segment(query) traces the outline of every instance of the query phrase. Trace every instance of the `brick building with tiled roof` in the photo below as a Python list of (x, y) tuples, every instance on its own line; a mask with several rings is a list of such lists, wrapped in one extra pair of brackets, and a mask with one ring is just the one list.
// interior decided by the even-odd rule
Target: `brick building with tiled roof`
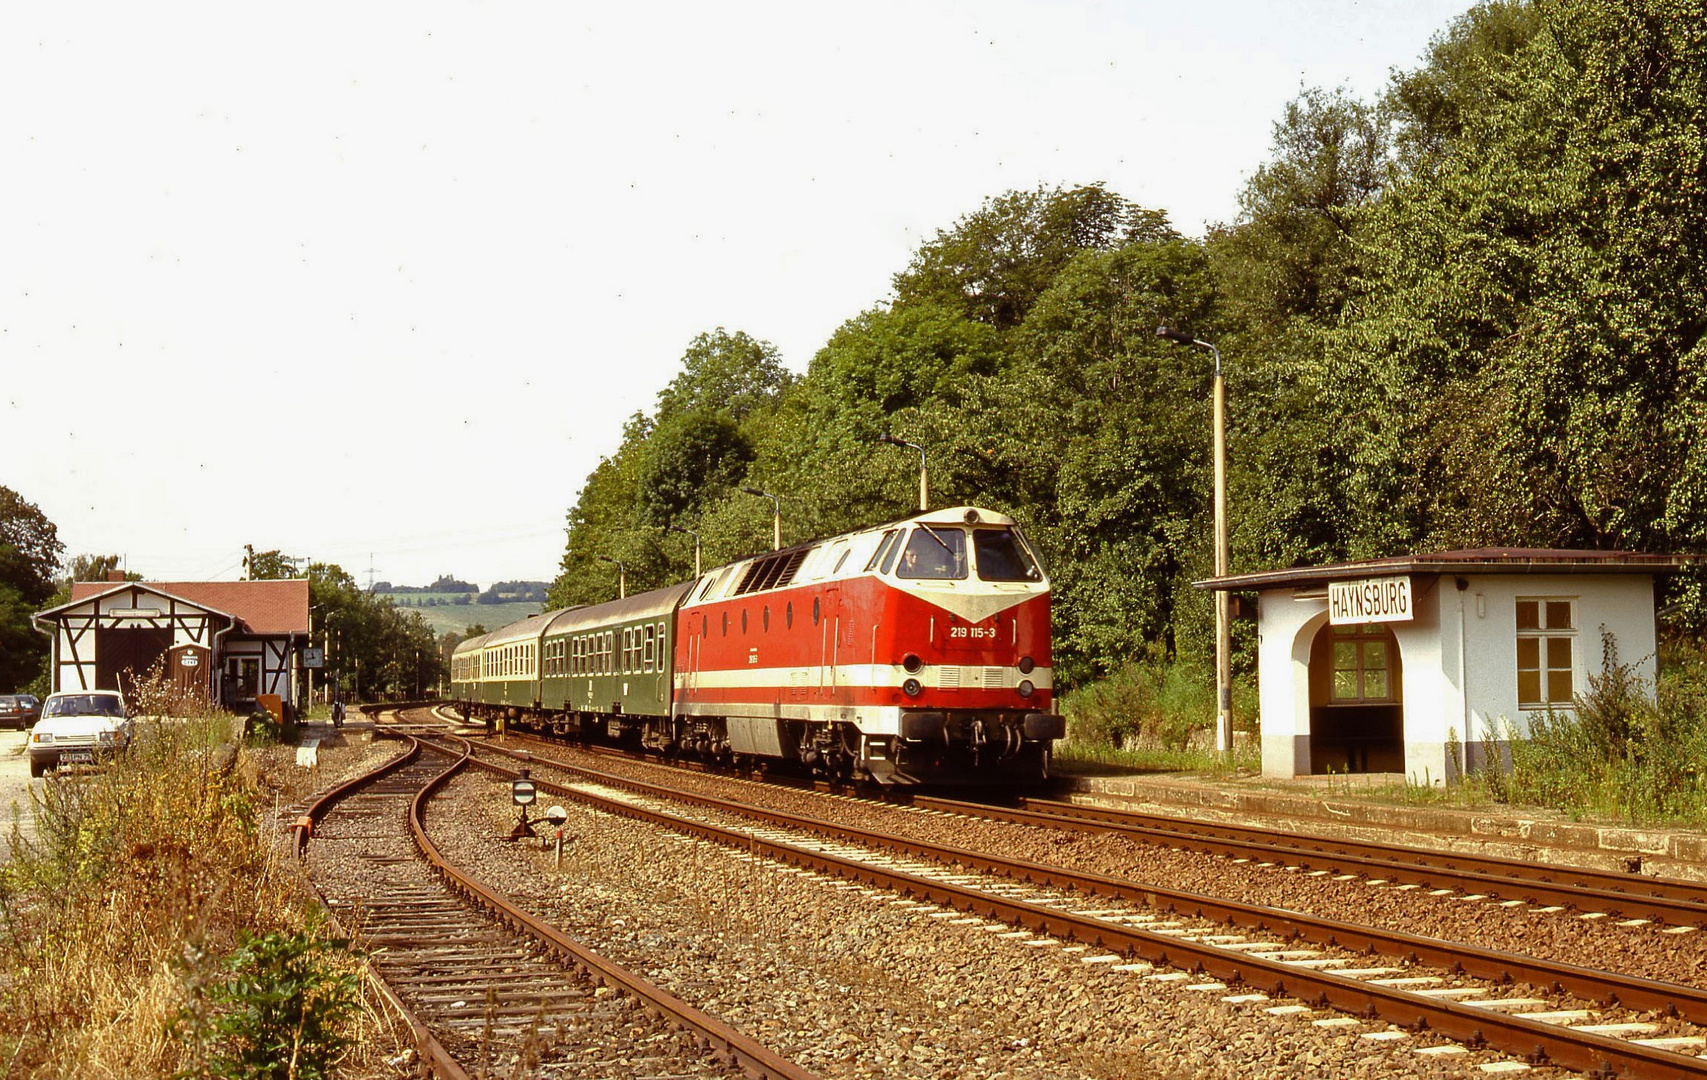
[(284, 703), (299, 702), (298, 658), (309, 634), (309, 588), (307, 579), (225, 582), (74, 582), (71, 601), (35, 615), (36, 627), (53, 638), (51, 666), (52, 689), (129, 689), (128, 682), (161, 664), (179, 690), (204, 694), (213, 702), (238, 711), (252, 710), (262, 695), (275, 695)]

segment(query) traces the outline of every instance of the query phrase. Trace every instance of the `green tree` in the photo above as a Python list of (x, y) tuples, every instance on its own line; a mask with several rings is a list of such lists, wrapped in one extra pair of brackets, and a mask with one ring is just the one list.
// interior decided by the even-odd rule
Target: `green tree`
[(649, 436), (639, 479), (638, 498), (640, 516), (649, 524), (662, 528), (681, 517), (693, 515), (700, 505), (739, 484), (753, 458), (753, 450), (736, 419), (728, 412), (700, 407), (672, 413), (658, 423)]
[(738, 422), (754, 411), (772, 406), (791, 380), (775, 347), (739, 331), (732, 334), (720, 327), (710, 333), (702, 333), (691, 342), (682, 359), (682, 370), (657, 397), (656, 416), (660, 421), (677, 413), (693, 411), (722, 411)]
[(1699, 302), (1707, 276), (1695, 238), (1707, 233), (1707, 100), (1707, 38), (1700, 4), (1691, 0), (1563, 0), (1476, 8), (1436, 43), (1425, 70), (1397, 80), (1391, 98), (1406, 170), (1369, 214), (1358, 241), (1366, 267), (1341, 327), (1330, 334), (1324, 391), (1343, 408), (1340, 447), (1349, 466), (1342, 490), (1357, 526), (1348, 546), (1360, 553), (1491, 542), (1645, 549), (1699, 549), (1707, 539), (1707, 360)]
[(255, 552), (252, 546), (246, 546), (243, 564), (246, 580), (290, 580), (300, 576), (301, 558), (285, 555), (277, 549), (260, 552)]
[(0, 687), (17, 688), (40, 680), (45, 668), (50, 640), (35, 630), (31, 618), (55, 593), (55, 575), (63, 549), (54, 524), (33, 504), (11, 489), (0, 484)]
[(1127, 242), (1166, 240), (1176, 236), (1162, 213), (1143, 209), (1110, 192), (1100, 182), (1067, 190), (1042, 188), (1028, 192), (1011, 192), (994, 198), (925, 245), (893, 283), (899, 308), (924, 300), (942, 304), (1002, 331), (1018, 326), (1061, 269), (1081, 250), (1107, 250)]

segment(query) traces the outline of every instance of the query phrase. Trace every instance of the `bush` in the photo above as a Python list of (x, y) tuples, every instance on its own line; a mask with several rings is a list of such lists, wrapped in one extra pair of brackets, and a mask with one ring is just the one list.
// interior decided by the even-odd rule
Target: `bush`
[(1588, 691), (1578, 697), (1574, 713), (1550, 712), (1531, 721), (1527, 737), (1510, 738), (1510, 769), (1484, 768), (1476, 777), (1493, 798), (1510, 803), (1525, 803), (1576, 813), (1593, 813), (1641, 824), (1668, 822), (1707, 825), (1707, 787), (1699, 764), (1707, 758), (1707, 733), (1700, 721), (1707, 713), (1707, 672), (1699, 657), (1669, 667), (1661, 674), (1653, 694), (1631, 666), (1618, 662), (1615, 643), (1609, 635), (1603, 637), (1603, 674), (1589, 678)]
[[(102, 772), (51, 780), (34, 801), (35, 837), (27, 840), (15, 826), (10, 835), (10, 857), (0, 869), (0, 1046), (5, 1046), (6, 1077), (51, 1077), (61, 1080), (102, 1077), (162, 1077), (202, 1065), (196, 1047), (172, 1036), (173, 1020), (197, 997), (196, 979), (185, 979), (186, 958), (244, 956), (232, 974), (273, 995), (292, 977), (291, 949), (307, 952), (319, 966), (303, 976), (304, 986), (326, 987), (326, 970), (356, 963), (334, 943), (314, 947), (316, 903), (285, 846), (272, 843), (254, 759), (232, 743), (234, 717), (192, 700), (178, 702), (178, 715), (166, 716), (157, 686), (137, 697), (145, 703), (130, 750)], [(337, 996), (310, 989), (319, 1001)]]
[(1068, 723), (1067, 738), (1071, 743), (1127, 749), (1157, 747), (1168, 750), (1184, 750), (1195, 731), (1207, 728), (1214, 720), (1213, 676), (1194, 665), (1156, 661), (1128, 662), (1101, 681), (1080, 688), (1066, 696), (1060, 705)]
[(221, 965), (227, 976), (207, 984), (192, 978), (192, 996), (173, 1027), (189, 1046), (196, 1063), (176, 1075), (183, 1080), (218, 1077), (222, 1080), (323, 1080), (353, 1042), (346, 1030), (360, 1003), (359, 978), (340, 955), (348, 942), (318, 939), (312, 933), (273, 931), (259, 937), (241, 935), (237, 947)]

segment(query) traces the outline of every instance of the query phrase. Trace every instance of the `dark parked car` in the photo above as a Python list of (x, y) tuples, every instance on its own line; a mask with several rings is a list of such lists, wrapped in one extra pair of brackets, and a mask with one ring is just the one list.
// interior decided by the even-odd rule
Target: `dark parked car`
[(40, 713), (40, 703), (34, 696), (26, 694), (14, 694), (12, 695), (0, 695), (0, 727), (10, 727), (25, 730), (37, 721)]

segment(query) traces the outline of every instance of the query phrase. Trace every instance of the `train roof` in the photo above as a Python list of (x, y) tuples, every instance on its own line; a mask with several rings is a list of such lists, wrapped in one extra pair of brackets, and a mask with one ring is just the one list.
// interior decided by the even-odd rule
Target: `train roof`
[(580, 632), (596, 627), (647, 620), (672, 614), (685, 594), (698, 584), (699, 579), (692, 579), (685, 582), (629, 596), (625, 598), (569, 610), (554, 619), (548, 630), (551, 636)]
[(453, 655), (479, 650), (491, 636), (490, 632), (458, 642), (453, 651)]
[(455, 648), (453, 655), (490, 647), (538, 639), (547, 625), (556, 617), (575, 609), (564, 608), (538, 613), (490, 631), (483, 635), (460, 642)]
[(861, 576), (883, 536), (892, 530), (921, 524), (937, 528), (980, 526), (1011, 528), (1017, 524), (1012, 517), (978, 507), (962, 505), (923, 513), (741, 559), (714, 568), (701, 578), (706, 584), (685, 601), (683, 607), (805, 583)]

